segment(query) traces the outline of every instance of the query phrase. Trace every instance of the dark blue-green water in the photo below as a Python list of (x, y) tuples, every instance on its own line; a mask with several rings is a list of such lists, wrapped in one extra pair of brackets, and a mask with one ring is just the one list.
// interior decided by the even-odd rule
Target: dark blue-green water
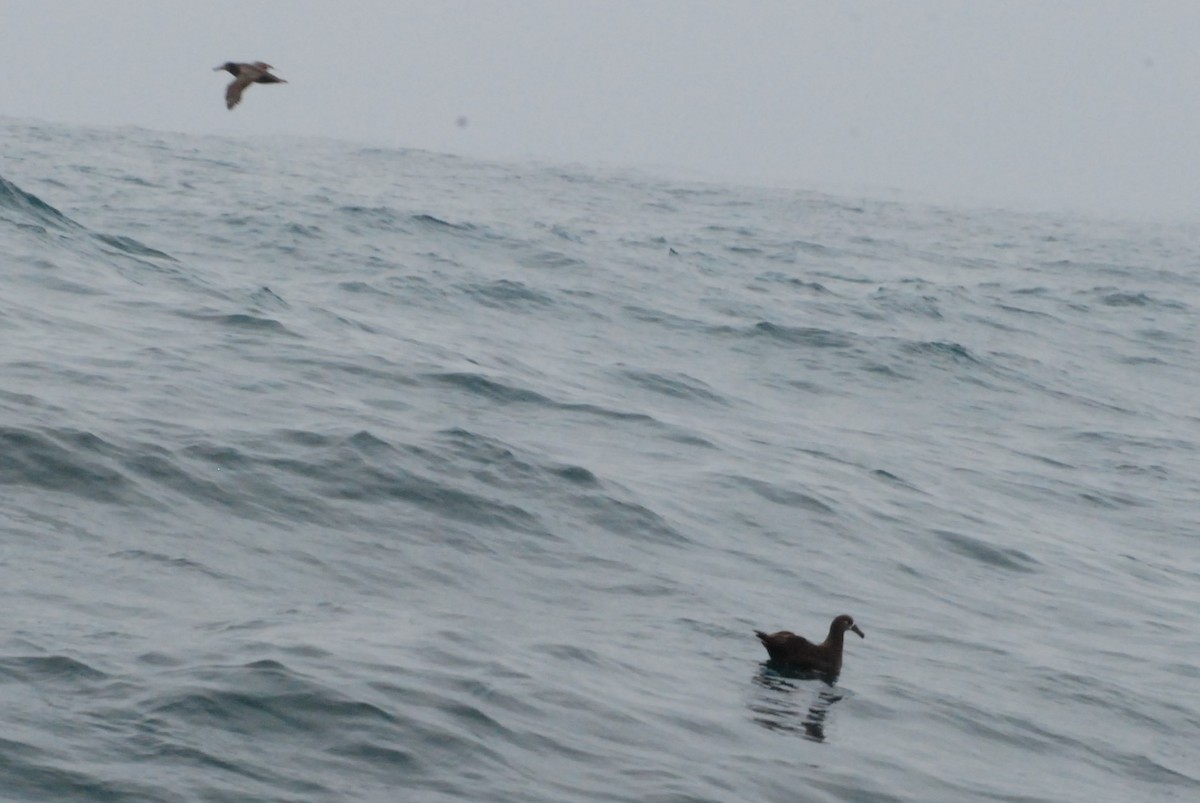
[[(675, 180), (642, 173), (479, 161), (330, 141), (229, 139), (0, 120), (0, 781), (4, 801), (1144, 801), (1200, 799), (1200, 513), (1200, 228), (960, 209)], [(837, 684), (780, 677), (751, 632), (789, 628), (816, 638), (844, 611), (860, 623)]]

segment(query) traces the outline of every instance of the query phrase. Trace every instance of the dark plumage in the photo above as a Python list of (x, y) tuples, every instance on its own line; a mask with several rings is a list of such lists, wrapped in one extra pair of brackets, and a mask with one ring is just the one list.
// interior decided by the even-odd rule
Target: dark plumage
[(242, 63), (227, 62), (222, 65), (214, 68), (214, 72), (224, 70), (230, 72), (235, 78), (226, 88), (226, 100), (227, 108), (231, 110), (240, 102), (243, 91), (252, 83), (286, 83), (286, 81), (270, 73), (272, 66), (262, 62)]
[(865, 639), (864, 635), (850, 615), (840, 615), (832, 620), (827, 638), (821, 644), (815, 644), (789, 631), (782, 631), (770, 634), (759, 631), (754, 631), (770, 656), (770, 661), (779, 667), (791, 670), (817, 672), (827, 676), (835, 676), (841, 671), (844, 634), (849, 629)]

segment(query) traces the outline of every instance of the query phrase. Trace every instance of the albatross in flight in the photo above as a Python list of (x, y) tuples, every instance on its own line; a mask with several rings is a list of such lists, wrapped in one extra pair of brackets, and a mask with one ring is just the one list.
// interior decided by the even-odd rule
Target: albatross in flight
[(214, 71), (226, 70), (236, 78), (226, 88), (226, 107), (231, 110), (240, 102), (243, 91), (252, 83), (286, 83), (286, 81), (270, 73), (272, 67), (264, 62), (242, 63), (227, 62), (222, 65), (214, 68)]

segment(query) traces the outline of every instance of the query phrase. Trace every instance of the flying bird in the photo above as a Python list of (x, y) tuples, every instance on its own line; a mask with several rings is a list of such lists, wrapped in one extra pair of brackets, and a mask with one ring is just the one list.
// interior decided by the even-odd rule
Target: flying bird
[(214, 68), (214, 72), (224, 70), (232, 74), (235, 78), (227, 87), (225, 96), (227, 108), (231, 110), (240, 102), (243, 91), (252, 83), (286, 83), (286, 81), (270, 73), (272, 67), (264, 62), (242, 63), (227, 62), (222, 65)]

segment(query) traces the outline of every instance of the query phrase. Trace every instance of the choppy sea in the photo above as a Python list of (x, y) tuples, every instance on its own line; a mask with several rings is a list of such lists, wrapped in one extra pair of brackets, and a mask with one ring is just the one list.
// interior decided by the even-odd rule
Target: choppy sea
[[(335, 141), (214, 137), (0, 120), (0, 799), (20, 801), (1197, 801), (1200, 787), (1200, 225), (1137, 223), (728, 185), (577, 165), (507, 164)], [(787, 629), (820, 638), (835, 614), (854, 615), (867, 638), (852, 637), (836, 684), (776, 673), (751, 631)]]

